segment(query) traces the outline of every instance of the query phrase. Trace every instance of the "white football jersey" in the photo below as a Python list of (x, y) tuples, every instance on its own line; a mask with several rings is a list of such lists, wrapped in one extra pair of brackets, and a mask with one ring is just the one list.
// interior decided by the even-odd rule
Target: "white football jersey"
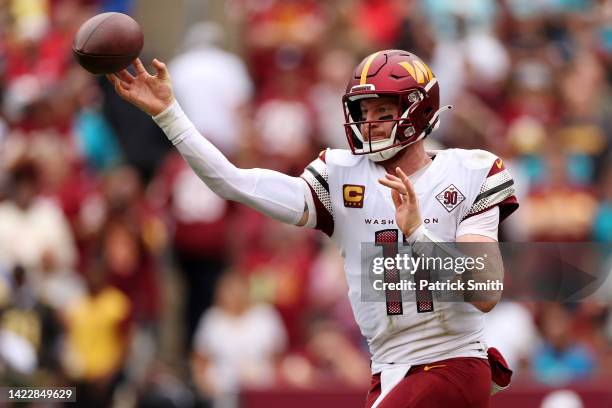
[[(390, 365), (409, 365), (424, 364), (455, 357), (486, 357), (486, 346), (483, 342), (484, 314), (468, 303), (432, 302), (421, 303), (413, 302), (366, 302), (361, 299), (362, 269), (362, 243), (403, 241), (403, 235), (395, 223), (395, 209), (391, 196), (391, 190), (377, 181), (385, 175), (385, 168), (363, 156), (352, 155), (350, 151), (328, 149), (309, 165), (302, 175), (310, 187), (316, 209), (316, 227), (330, 236), (340, 250), (344, 260), (344, 268), (349, 288), (349, 296), (355, 318), (368, 343), (372, 357), (372, 369), (375, 374)], [(500, 206), (500, 222), (518, 207), (514, 192), (512, 177), (505, 168), (501, 159), (483, 150), (448, 149), (429, 153), (434, 159), (413, 184), (418, 198), (422, 217), (426, 227), (445, 242), (455, 242), (458, 225), (466, 218)]]

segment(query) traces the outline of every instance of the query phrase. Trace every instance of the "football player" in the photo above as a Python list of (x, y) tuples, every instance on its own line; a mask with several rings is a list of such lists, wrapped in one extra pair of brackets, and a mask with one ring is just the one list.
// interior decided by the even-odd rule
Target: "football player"
[[(489, 299), (459, 303), (443, 303), (427, 297), (411, 304), (402, 301), (366, 302), (361, 299), (361, 243), (407, 242), (415, 247), (424, 243), (463, 242), (496, 243), (499, 223), (518, 207), (512, 178), (501, 159), (486, 151), (454, 149), (431, 152), (424, 150), (424, 139), (440, 124), (440, 113), (449, 107), (440, 107), (438, 81), (428, 66), (417, 56), (403, 50), (385, 50), (369, 55), (355, 68), (342, 101), (345, 113), (345, 129), (350, 150), (326, 149), (307, 167), (301, 177), (292, 177), (265, 169), (241, 169), (234, 166), (207, 140), (199, 133), (174, 98), (169, 74), (163, 62), (152, 60), (157, 74), (150, 75), (139, 60), (135, 60), (135, 76), (125, 70), (108, 77), (120, 96), (150, 114), (199, 177), (221, 197), (243, 203), (279, 221), (319, 229), (329, 236), (341, 251), (354, 315), (369, 345), (371, 354), (372, 384), (367, 399), (366, 407), (488, 407), (492, 385), (508, 386), (510, 372), (498, 351), (487, 347), (483, 340), (484, 314), (493, 308), (501, 295), (499, 290)], [(491, 271), (491, 275), (501, 280), (503, 271)]]

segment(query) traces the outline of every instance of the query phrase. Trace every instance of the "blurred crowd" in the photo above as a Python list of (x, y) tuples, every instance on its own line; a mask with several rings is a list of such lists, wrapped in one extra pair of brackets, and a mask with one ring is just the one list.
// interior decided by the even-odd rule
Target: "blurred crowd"
[[(268, 220), (248, 208), (224, 201), (209, 190), (186, 165), (150, 118), (118, 98), (104, 78), (90, 76), (72, 60), (71, 41), (80, 24), (95, 13), (118, 10), (139, 17), (131, 0), (0, 0), (0, 383), (19, 385), (70, 384), (79, 386), (79, 400), (90, 406), (109, 406), (112, 400), (149, 406), (192, 406), (230, 399), (240, 387), (261, 388), (275, 385), (310, 388), (326, 383), (365, 390), (370, 379), (367, 349), (353, 321), (339, 254), (322, 234)], [(223, 24), (207, 21), (188, 27), (169, 64), (177, 98), (198, 129), (238, 166), (270, 168), (296, 176), (324, 147), (345, 148), (341, 97), (355, 64), (373, 50), (395, 48), (410, 50), (428, 62), (440, 82), (442, 103), (456, 108), (442, 118), (442, 127), (427, 139), (431, 149), (452, 147), (489, 149), (504, 158), (515, 178), (520, 208), (502, 227), (501, 240), (612, 243), (612, 3), (604, 0), (339, 0), (225, 0)], [(516, 371), (516, 378), (557, 386), (612, 376), (612, 284), (608, 284), (595, 300), (571, 304), (504, 302), (488, 315), (488, 341), (502, 350)], [(229, 46), (224, 40), (229, 29), (237, 35), (238, 43)], [(149, 44), (142, 57), (146, 64), (156, 52)]]

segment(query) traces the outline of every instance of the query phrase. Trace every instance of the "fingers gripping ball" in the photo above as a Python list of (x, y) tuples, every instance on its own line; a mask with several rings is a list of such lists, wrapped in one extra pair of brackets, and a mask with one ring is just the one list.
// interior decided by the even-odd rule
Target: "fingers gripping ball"
[(92, 74), (98, 75), (114, 73), (126, 68), (138, 57), (143, 48), (144, 38), (140, 25), (129, 16), (121, 13), (110, 12), (96, 15), (85, 22), (78, 31), (74, 39), (72, 48), (74, 56), (80, 65)]

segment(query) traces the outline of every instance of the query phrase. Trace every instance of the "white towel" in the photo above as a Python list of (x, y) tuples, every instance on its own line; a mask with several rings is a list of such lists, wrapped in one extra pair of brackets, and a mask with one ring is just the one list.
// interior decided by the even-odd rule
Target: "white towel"
[(401, 380), (405, 377), (411, 366), (398, 366), (385, 369), (381, 372), (380, 378), (381, 380), (381, 392), (379, 396), (374, 403), (371, 408), (375, 408), (382, 403), (383, 400)]

